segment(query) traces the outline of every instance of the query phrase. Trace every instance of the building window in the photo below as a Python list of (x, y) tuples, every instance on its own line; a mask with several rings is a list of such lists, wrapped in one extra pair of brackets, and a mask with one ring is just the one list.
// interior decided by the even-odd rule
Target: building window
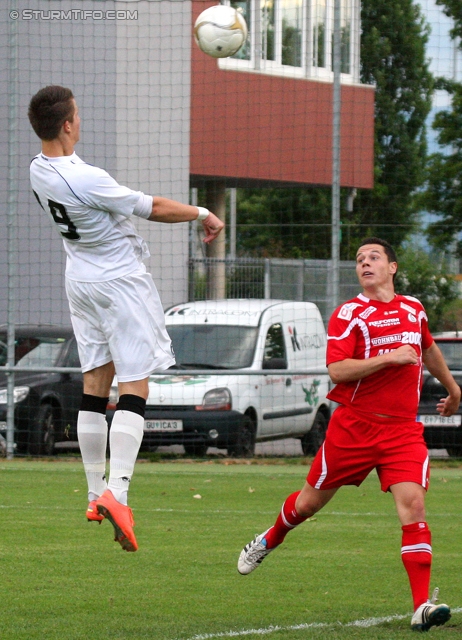
[(282, 65), (289, 65), (295, 67), (302, 67), (302, 48), (303, 26), (303, 4), (302, 0), (281, 0), (281, 61)]
[[(249, 32), (248, 42), (233, 58), (218, 59), (220, 68), (227, 69), (257, 71), (264, 73), (296, 77), (306, 77), (329, 81), (333, 80), (333, 40), (334, 0), (222, 0), (223, 4), (231, 5), (241, 12), (246, 20)], [(341, 65), (342, 81), (349, 83), (359, 82), (360, 10), (360, 0), (341, 0)]]
[(250, 60), (251, 52), (250, 44), (251, 38), (251, 34), (250, 32), (252, 23), (252, 19), (251, 0), (232, 0), (229, 4), (240, 12), (243, 16), (246, 21), (249, 31), (249, 36), (246, 42), (240, 50), (235, 54), (234, 59), (243, 60)]
[(326, 68), (326, 55), (325, 53), (326, 41), (325, 34), (326, 36), (327, 14), (327, 0), (313, 0), (313, 5), (312, 36), (312, 67)]

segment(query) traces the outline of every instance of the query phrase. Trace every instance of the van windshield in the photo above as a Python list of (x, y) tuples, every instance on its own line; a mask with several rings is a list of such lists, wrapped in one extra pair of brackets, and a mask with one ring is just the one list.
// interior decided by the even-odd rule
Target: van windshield
[(204, 324), (205, 325), (171, 325), (166, 328), (172, 340), (177, 364), (188, 368), (235, 369), (245, 368), (251, 366), (254, 354), (258, 332), (258, 327), (237, 326)]

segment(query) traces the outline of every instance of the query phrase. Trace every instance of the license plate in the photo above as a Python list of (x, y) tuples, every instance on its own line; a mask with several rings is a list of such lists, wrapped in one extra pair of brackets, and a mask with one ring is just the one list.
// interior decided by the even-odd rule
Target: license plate
[(151, 432), (178, 432), (183, 431), (183, 420), (145, 420), (144, 427), (144, 431)]
[(454, 415), (449, 417), (438, 415), (421, 415), (417, 417), (418, 421), (422, 422), (426, 426), (442, 426), (456, 427), (461, 425), (462, 419), (462, 415)]

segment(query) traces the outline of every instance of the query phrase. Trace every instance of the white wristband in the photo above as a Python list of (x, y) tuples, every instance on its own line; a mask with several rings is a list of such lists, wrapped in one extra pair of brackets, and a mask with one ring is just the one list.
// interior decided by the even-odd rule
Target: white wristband
[(195, 208), (197, 208), (199, 213), (197, 219), (198, 220), (202, 221), (204, 220), (209, 216), (210, 212), (209, 210), (203, 207), (199, 207), (199, 206)]

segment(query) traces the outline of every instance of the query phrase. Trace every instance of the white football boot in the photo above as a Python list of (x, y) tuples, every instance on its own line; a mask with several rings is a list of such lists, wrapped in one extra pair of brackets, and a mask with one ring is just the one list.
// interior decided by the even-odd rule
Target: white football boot
[(247, 544), (241, 552), (238, 561), (238, 570), (242, 575), (246, 575), (250, 573), (258, 567), (264, 559), (273, 549), (267, 549), (265, 536), (269, 530), (269, 529), (257, 536), (256, 536), (254, 540)]
[(446, 623), (451, 617), (450, 609), (448, 605), (444, 604), (436, 604), (438, 601), (439, 589), (435, 588), (431, 599), (418, 607), (413, 616), (411, 622), (411, 629), (420, 632), (426, 632), (433, 626), (440, 626)]

